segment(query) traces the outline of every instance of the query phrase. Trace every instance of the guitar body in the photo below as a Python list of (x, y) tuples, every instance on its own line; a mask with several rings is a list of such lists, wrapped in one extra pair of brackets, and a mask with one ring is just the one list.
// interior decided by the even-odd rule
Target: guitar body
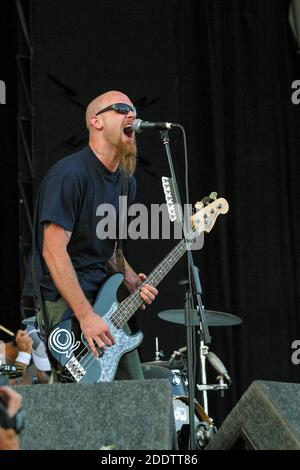
[(113, 381), (121, 358), (123, 355), (137, 348), (141, 343), (144, 335), (140, 332), (134, 335), (130, 336), (111, 319), (118, 309), (117, 291), (124, 278), (122, 274), (118, 273), (110, 277), (104, 284), (100, 290), (92, 309), (99, 315), (103, 317), (115, 339), (115, 344), (101, 351), (98, 359), (91, 353), (87, 344), (81, 332), (79, 323), (75, 316), (56, 325), (49, 335), (47, 345), (51, 363), (60, 375), (67, 381), (75, 381), (79, 383), (86, 383), (109, 382)]

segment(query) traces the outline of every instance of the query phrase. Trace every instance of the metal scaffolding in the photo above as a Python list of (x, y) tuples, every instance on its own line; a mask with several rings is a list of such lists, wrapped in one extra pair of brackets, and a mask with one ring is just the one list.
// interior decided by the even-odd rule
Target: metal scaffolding
[[(17, 67), (18, 97), (17, 126), (18, 124), (18, 176), (19, 198), (19, 246), (20, 268), (20, 289), (22, 293), (25, 279), (27, 262), (32, 243), (33, 213), (33, 182), (34, 178), (33, 163), (33, 123), (32, 80), (32, 67), (33, 51), (31, 33), (32, 0), (15, 0), (17, 20), (17, 51), (16, 55)], [(26, 309), (32, 307), (21, 301), (20, 304), (22, 317), (26, 316)]]

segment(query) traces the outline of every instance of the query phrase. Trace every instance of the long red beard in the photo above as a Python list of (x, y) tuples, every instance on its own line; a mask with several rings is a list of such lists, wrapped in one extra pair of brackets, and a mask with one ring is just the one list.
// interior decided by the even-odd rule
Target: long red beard
[(117, 149), (120, 156), (120, 162), (123, 167), (130, 173), (134, 173), (136, 166), (136, 162), (137, 148), (136, 143), (128, 143), (120, 142), (120, 143)]

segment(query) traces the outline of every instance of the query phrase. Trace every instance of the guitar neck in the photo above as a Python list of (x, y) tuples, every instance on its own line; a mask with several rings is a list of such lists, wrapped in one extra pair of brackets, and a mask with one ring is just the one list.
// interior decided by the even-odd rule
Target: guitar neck
[[(150, 274), (147, 278), (142, 285), (145, 284), (149, 284), (155, 287), (157, 286), (187, 250), (186, 242), (183, 238), (171, 251), (158, 265)], [(138, 290), (132, 294), (125, 299), (120, 305), (118, 309), (113, 316), (113, 320), (117, 322), (117, 324), (123, 326), (143, 303)]]
[[(229, 206), (227, 200), (220, 198), (215, 200), (198, 211), (191, 217), (191, 221), (193, 229), (189, 235), (189, 245), (195, 241), (201, 232), (210, 232), (215, 223), (217, 217), (220, 213), (224, 214), (228, 212)], [(187, 251), (188, 247), (184, 237), (163, 260), (159, 264), (151, 273), (142, 285), (149, 284), (156, 287), (182, 256)], [(118, 326), (123, 326), (126, 322), (135, 312), (143, 302), (140, 296), (139, 289), (123, 301), (115, 313), (113, 314), (112, 318)]]

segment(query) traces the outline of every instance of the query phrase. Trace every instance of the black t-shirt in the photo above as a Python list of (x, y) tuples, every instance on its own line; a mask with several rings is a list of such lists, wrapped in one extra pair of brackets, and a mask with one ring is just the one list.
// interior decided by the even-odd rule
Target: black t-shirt
[[(103, 204), (110, 204), (115, 208), (117, 220), (119, 209), (119, 197), (122, 193), (122, 175), (120, 169), (111, 173), (98, 159), (88, 145), (83, 149), (61, 160), (52, 167), (42, 182), (39, 198), (37, 217), (37, 239), (40, 252), (42, 254), (43, 225), (48, 222), (56, 223), (72, 234), (67, 250), (78, 277), (82, 289), (87, 293), (95, 294), (107, 276), (107, 262), (111, 257), (114, 251), (116, 238), (113, 233), (107, 239), (101, 239), (108, 228), (106, 222), (108, 218)], [(44, 262), (42, 260), (42, 269), (39, 278), (43, 299), (48, 300), (56, 300), (59, 294), (57, 289)], [(136, 182), (134, 177), (130, 175), (128, 189), (128, 206), (133, 202), (136, 190)], [(110, 209), (110, 214), (114, 213)]]

